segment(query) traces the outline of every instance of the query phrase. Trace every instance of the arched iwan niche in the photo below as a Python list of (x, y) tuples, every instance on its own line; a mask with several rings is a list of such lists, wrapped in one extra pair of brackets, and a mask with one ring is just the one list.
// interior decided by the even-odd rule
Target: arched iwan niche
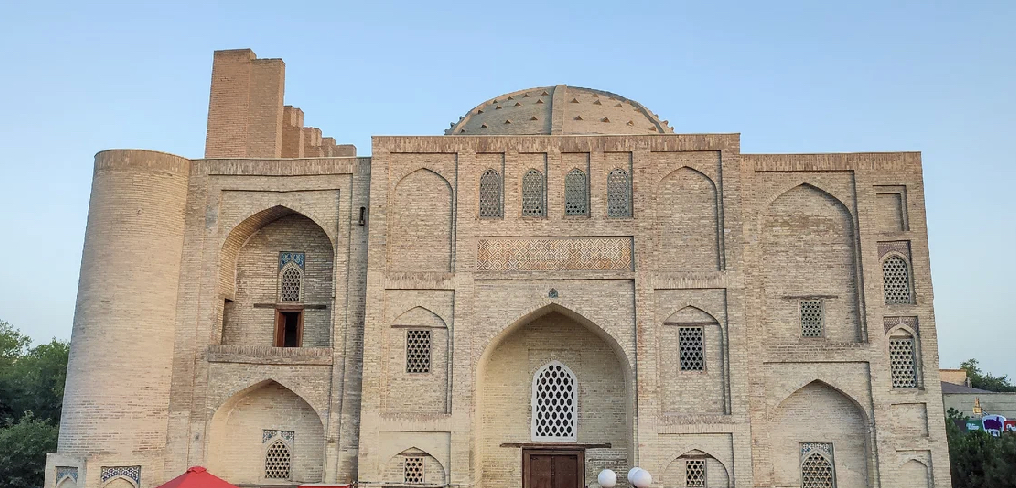
[(388, 267), (393, 271), (426, 272), (449, 272), (451, 268), (452, 225), (453, 219), (453, 198), (451, 186), (443, 177), (428, 169), (419, 169), (404, 177), (395, 188), (389, 209), (388, 248)]
[(782, 194), (769, 205), (761, 219), (762, 244), (761, 257), (764, 275), (765, 310), (764, 319), (769, 338), (780, 343), (800, 342), (802, 337), (802, 308), (822, 314), (820, 333), (809, 328), (809, 334), (835, 342), (854, 342), (862, 340), (858, 310), (858, 289), (855, 235), (852, 215), (840, 201), (814, 186), (802, 184)]
[(276, 311), (272, 308), (255, 308), (254, 303), (275, 303), (284, 301), (280, 294), (281, 253), (299, 254), (300, 287), (299, 298), (292, 303), (302, 307), (302, 347), (326, 347), (330, 345), (330, 337), (334, 266), (334, 251), (331, 241), (323, 229), (312, 219), (281, 206), (277, 206), (249, 217), (229, 234), (221, 254), (220, 279), (226, 278), (224, 286), (220, 284), (225, 300), (223, 306), (221, 344), (274, 346)]
[(899, 471), (898, 478), (895, 485), (891, 485), (892, 487), (907, 488), (931, 488), (929, 467), (922, 462), (915, 459), (911, 459), (903, 464)]
[[(658, 482), (662, 486), (668, 488), (683, 488), (687, 486), (698, 486), (722, 488), (726, 488), (730, 486), (729, 474), (726, 466), (712, 455), (696, 449), (683, 454), (672, 461), (664, 470)], [(701, 485), (692, 484), (700, 481)]]
[(658, 185), (656, 204), (657, 244), (658, 265), (663, 269), (679, 271), (712, 271), (720, 269), (717, 193), (714, 183), (703, 174), (688, 167), (683, 167), (666, 176)]
[[(444, 466), (431, 454), (413, 446), (394, 456), (384, 466), (383, 478), (385, 485), (402, 485), (423, 484), (433, 486), (442, 486), (446, 484), (446, 475)], [(413, 435), (406, 433), (407, 437)]]
[(772, 457), (772, 486), (800, 486), (805, 451), (811, 452), (809, 446), (817, 444), (830, 446), (834, 473), (837, 487), (869, 487), (870, 442), (867, 416), (856, 401), (840, 391), (821, 381), (816, 380), (799, 389), (782, 401), (774, 411), (768, 426), (769, 451)]
[[(207, 458), (209, 471), (233, 484), (266, 484), (266, 457), (275, 443), (284, 442), (290, 454), (289, 481), (310, 483), (322, 481), (324, 458), (324, 429), (319, 415), (305, 400), (289, 389), (274, 381), (268, 380), (237, 393), (218, 408), (209, 424)], [(267, 480), (268, 483), (276, 483), (281, 480)]]
[[(631, 386), (627, 379), (627, 362), (616, 353), (616, 344), (608, 343), (607, 335), (597, 326), (568, 311), (546, 306), (509, 327), (489, 344), (477, 364), (477, 415), (475, 427), (480, 486), (518, 486), (522, 478), (520, 449), (501, 447), (503, 443), (534, 443), (533, 418), (534, 393), (538, 393), (538, 388), (533, 388), (537, 373), (546, 367), (559, 365), (577, 381), (577, 415), (574, 440), (549, 440), (565, 447), (575, 443), (611, 443), (610, 449), (589, 449), (586, 458), (607, 459), (624, 465), (630, 457), (632, 418)], [(585, 479), (594, 480), (597, 473), (589, 470)]]

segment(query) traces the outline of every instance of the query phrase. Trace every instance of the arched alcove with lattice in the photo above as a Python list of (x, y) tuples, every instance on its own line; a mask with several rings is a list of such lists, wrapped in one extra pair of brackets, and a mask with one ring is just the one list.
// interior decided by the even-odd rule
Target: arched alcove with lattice
[[(852, 214), (838, 199), (810, 184), (801, 184), (780, 195), (767, 208), (760, 219), (762, 268), (765, 299), (763, 316), (767, 337), (777, 343), (799, 343), (809, 340), (826, 340), (832, 342), (859, 342), (862, 338), (859, 308), (855, 231)], [(816, 320), (815, 310), (821, 313)]]
[(324, 460), (324, 428), (319, 414), (299, 395), (277, 382), (269, 380), (237, 393), (218, 408), (209, 423), (207, 451), (210, 455), (207, 461), (209, 470), (232, 484), (283, 484), (320, 482), (323, 476)]

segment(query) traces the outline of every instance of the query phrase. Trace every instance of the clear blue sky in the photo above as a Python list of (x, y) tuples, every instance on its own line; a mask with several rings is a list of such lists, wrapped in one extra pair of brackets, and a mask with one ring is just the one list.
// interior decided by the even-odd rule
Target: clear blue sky
[(147, 148), (195, 158), (202, 156), (212, 54), (213, 50), (250, 47), (261, 57), (282, 57), (287, 64), (286, 103), (304, 108), (307, 123), (368, 155), (371, 135), (438, 135), (469, 108), (492, 96), (528, 87), (563, 83), (605, 89), (641, 101), (681, 132), (741, 132), (743, 153), (921, 150), (923, 155), (941, 364), (952, 368), (965, 358), (978, 357), (989, 371), (1016, 376), (1016, 320), (1013, 313), (1016, 271), (1016, 163), (1011, 143), (1016, 137), (1016, 2), (947, 2), (818, 2), (583, 2), (561, 7), (554, 3), (434, 2), (276, 3), (176, 2), (166, 6), (106, 5), (89, 2), (7, 2), (0, 13), (0, 96), (5, 116), (0, 119), (0, 248), (7, 262), (0, 283), (0, 319), (9, 320), (39, 341), (70, 336), (94, 153), (104, 148)]

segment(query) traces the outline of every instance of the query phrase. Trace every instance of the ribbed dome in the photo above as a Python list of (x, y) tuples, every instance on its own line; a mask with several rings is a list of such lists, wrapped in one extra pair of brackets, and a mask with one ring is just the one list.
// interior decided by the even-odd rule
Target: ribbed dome
[(565, 85), (558, 85), (553, 87), (538, 87), (506, 94), (487, 101), (474, 108), (445, 131), (445, 135), (551, 135), (616, 134), (653, 134), (674, 133), (666, 121), (660, 121), (656, 115), (637, 102), (609, 92)]

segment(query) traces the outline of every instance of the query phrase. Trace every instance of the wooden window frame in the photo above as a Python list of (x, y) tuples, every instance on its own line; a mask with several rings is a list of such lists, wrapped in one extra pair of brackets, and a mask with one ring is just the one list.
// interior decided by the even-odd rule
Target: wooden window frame
[(299, 313), (296, 336), (296, 347), (302, 347), (304, 326), (304, 319), (305, 311), (303, 306), (277, 306), (275, 312), (275, 326), (273, 344), (276, 347), (287, 347), (285, 344), (285, 313), (291, 313), (295, 312)]

